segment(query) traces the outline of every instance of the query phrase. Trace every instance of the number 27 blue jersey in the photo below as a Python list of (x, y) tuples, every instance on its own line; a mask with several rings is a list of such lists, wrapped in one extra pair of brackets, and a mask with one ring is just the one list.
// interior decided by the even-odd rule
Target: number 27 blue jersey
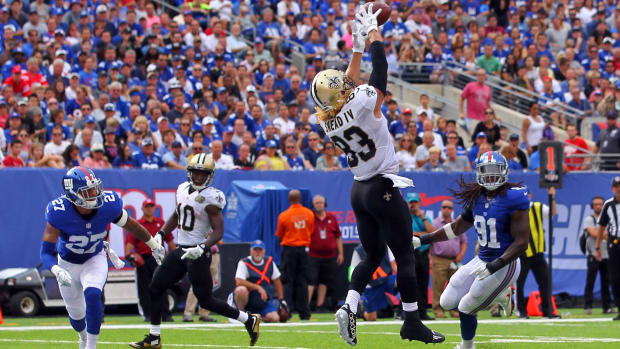
[(486, 262), (490, 262), (501, 256), (513, 241), (510, 229), (511, 217), (517, 211), (529, 209), (529, 199), (527, 195), (527, 191), (525, 187), (514, 187), (508, 189), (505, 195), (500, 195), (489, 198), (485, 195), (480, 195), (476, 200), (474, 206), (465, 210), (461, 216), (464, 219), (473, 223), (478, 235), (479, 249), (479, 258)]
[(62, 196), (48, 203), (45, 216), (48, 224), (61, 231), (57, 245), (57, 249), (61, 258), (71, 263), (81, 264), (100, 252), (103, 247), (103, 240), (107, 234), (107, 228), (109, 224), (117, 221), (122, 215), (123, 206), (121, 198), (115, 192), (107, 191), (103, 191), (104, 201), (103, 206), (95, 210), (90, 214), (85, 216), (78, 213), (75, 207), (66, 197)]

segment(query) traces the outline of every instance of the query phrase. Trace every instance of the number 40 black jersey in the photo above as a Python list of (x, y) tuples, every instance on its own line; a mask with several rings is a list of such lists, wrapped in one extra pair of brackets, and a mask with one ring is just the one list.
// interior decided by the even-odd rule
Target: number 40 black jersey
[(369, 179), (379, 174), (397, 174), (399, 169), (399, 163), (395, 153), (393, 141), (388, 129), (387, 120), (383, 117), (379, 119), (374, 116), (374, 110), (377, 99), (377, 93), (374, 87), (364, 84), (356, 88), (350, 95), (339, 113), (333, 118), (319, 123), (333, 142), (346, 154), (349, 167), (353, 173), (355, 179), (361, 181)]
[(177, 190), (176, 195), (177, 202), (176, 211), (178, 215), (178, 227), (179, 231), (178, 238), (179, 245), (196, 245), (205, 242), (208, 235), (212, 230), (208, 215), (205, 208), (210, 205), (223, 209), (226, 203), (224, 194), (219, 190), (212, 187), (208, 187), (198, 192), (192, 188), (189, 182), (185, 182), (180, 184)]

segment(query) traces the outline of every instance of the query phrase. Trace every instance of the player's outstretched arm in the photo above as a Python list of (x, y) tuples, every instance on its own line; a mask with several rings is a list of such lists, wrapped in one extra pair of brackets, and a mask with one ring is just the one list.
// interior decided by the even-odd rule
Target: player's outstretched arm
[(447, 224), (433, 232), (432, 233), (423, 235), (419, 237), (413, 236), (413, 244), (416, 248), (422, 245), (428, 244), (434, 242), (444, 241), (449, 240), (455, 237), (464, 233), (471, 227), (472, 227), (473, 223), (464, 218), (461, 214), (455, 221)]
[(363, 53), (365, 49), (366, 41), (366, 36), (362, 32), (362, 28), (360, 24), (355, 20), (352, 25), (353, 26), (353, 30), (352, 34), (353, 38), (353, 54), (347, 69), (345, 73), (355, 84), (359, 84), (360, 76), (360, 67)]
[(43, 267), (50, 270), (57, 264), (57, 259), (54, 255), (56, 251), (56, 243), (60, 233), (60, 231), (48, 223), (47, 223), (43, 234), (40, 252), (40, 257)]
[(208, 215), (210, 223), (213, 231), (209, 234), (205, 243), (206, 248), (209, 249), (216, 244), (222, 239), (223, 235), (224, 223), (222, 211), (219, 207), (213, 205), (209, 205), (204, 209)]
[(148, 242), (152, 237), (148, 231), (139, 223), (129, 216), (124, 227), (126, 230), (137, 238), (144, 242)]

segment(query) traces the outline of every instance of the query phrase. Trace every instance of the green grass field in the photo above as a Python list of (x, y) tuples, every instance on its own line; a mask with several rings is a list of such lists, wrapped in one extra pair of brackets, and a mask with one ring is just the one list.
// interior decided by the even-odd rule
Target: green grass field
[[(605, 349), (620, 348), (620, 323), (611, 321), (612, 316), (600, 314), (600, 310), (595, 310), (593, 315), (585, 316), (582, 309), (560, 309), (559, 313), (565, 314), (562, 320), (519, 320), (514, 318), (491, 319), (486, 311), (480, 315), (476, 341), (476, 349), (523, 349), (527, 348), (564, 349)], [(273, 349), (304, 348), (349, 348), (338, 336), (333, 314), (314, 314), (311, 321), (300, 322), (295, 316), (290, 323), (283, 324), (261, 324), (260, 339), (255, 347)], [(67, 318), (62, 316), (28, 318), (5, 318), (5, 324), (0, 326), (0, 348), (77, 348), (77, 334), (71, 329)], [(180, 316), (176, 314), (174, 323), (167, 323), (162, 326), (162, 340), (165, 348), (248, 348), (249, 339), (243, 327), (231, 324), (225, 318), (217, 317), (219, 322), (207, 324), (199, 322), (183, 323)], [(399, 336), (400, 323), (396, 321), (380, 321), (372, 323), (358, 321), (358, 348), (453, 348), (460, 340), (460, 331), (457, 320), (426, 321), (428, 326), (445, 334), (447, 338), (444, 344), (429, 346), (416, 342), (403, 342)], [(127, 342), (141, 340), (148, 331), (148, 325), (135, 316), (107, 316), (99, 338), (99, 348), (129, 348)]]

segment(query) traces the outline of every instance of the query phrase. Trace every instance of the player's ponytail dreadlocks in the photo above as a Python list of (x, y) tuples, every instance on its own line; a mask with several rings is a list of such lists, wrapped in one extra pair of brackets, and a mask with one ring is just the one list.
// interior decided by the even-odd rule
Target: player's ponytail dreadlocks
[(508, 182), (493, 191), (489, 191), (474, 181), (466, 182), (462, 175), (458, 181), (457, 179), (458, 190), (449, 189), (452, 194), (458, 199), (458, 203), (466, 207), (473, 207), (477, 198), (481, 195), (495, 196), (500, 195), (506, 195), (506, 192), (509, 188), (522, 186), (522, 183), (512, 183)]

